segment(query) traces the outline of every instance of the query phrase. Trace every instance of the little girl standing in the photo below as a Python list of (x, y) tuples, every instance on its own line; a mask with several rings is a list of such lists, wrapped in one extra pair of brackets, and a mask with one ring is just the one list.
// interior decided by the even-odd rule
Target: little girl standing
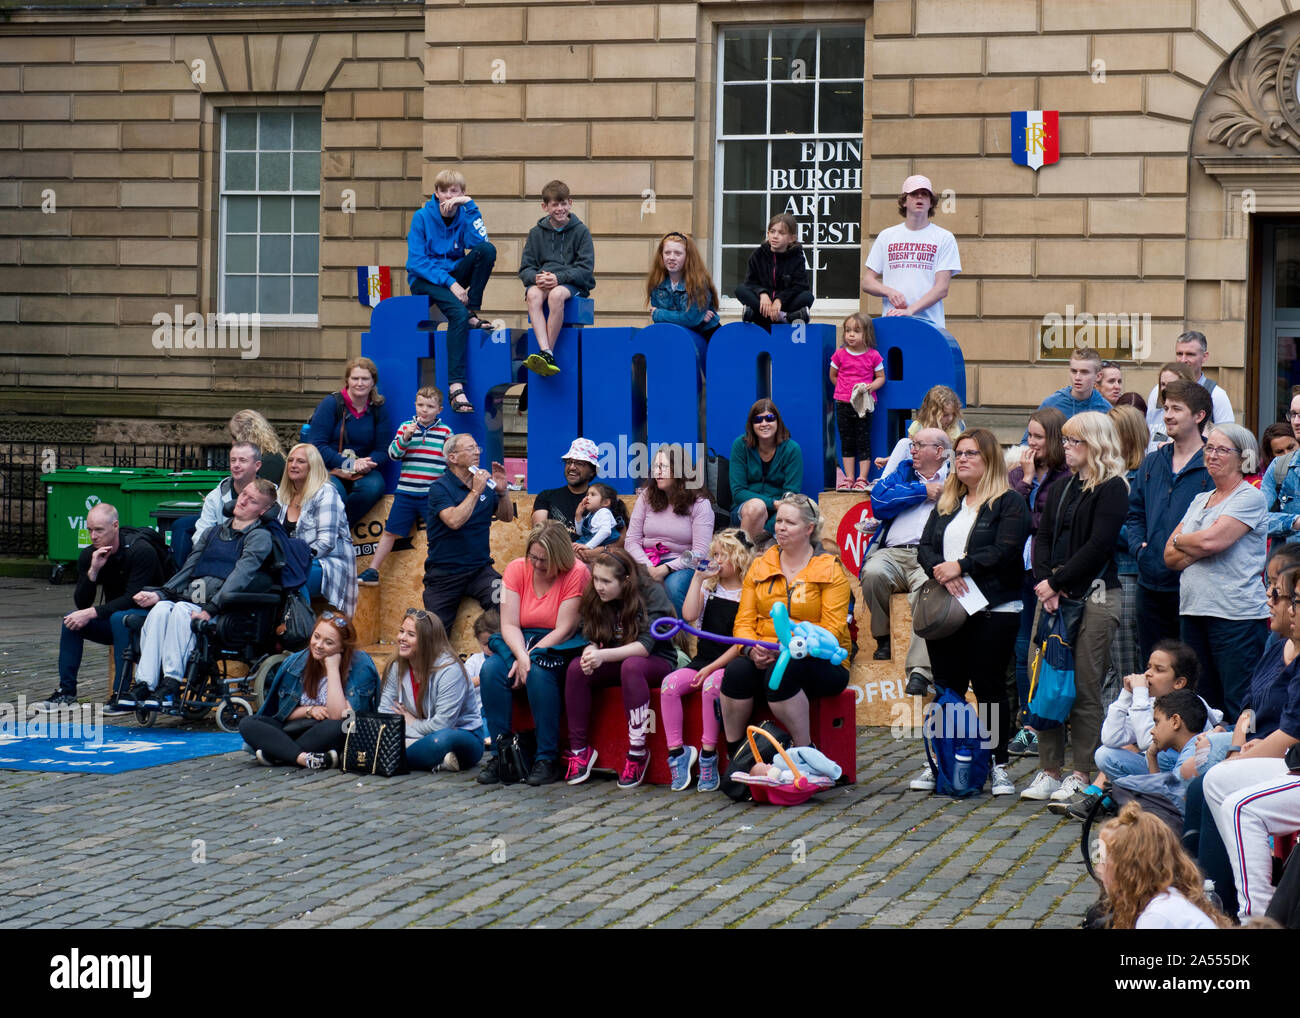
[[(872, 326), (865, 316), (856, 313), (848, 316), (843, 323), (844, 346), (832, 355), (829, 376), (835, 387), (836, 420), (840, 437), (844, 477), (837, 490), (868, 490), (867, 476), (872, 465), (870, 454), (870, 434), (874, 404), (874, 395), (885, 383), (883, 359), (875, 348)], [(862, 384), (871, 397), (864, 399), (860, 391), (855, 398), (855, 389)], [(872, 408), (862, 413), (857, 409), (859, 405)]]
[(601, 483), (594, 483), (589, 486), (586, 496), (579, 505), (575, 525), (578, 532), (578, 541), (574, 544), (591, 550), (617, 541), (620, 531), (619, 515), (622, 517), (622, 527), (626, 527), (626, 514), (616, 492), (611, 486)]
[[(699, 791), (716, 791), (720, 783), (716, 752), (719, 730), (718, 705), (719, 690), (725, 665), (740, 654), (741, 646), (698, 638), (695, 656), (686, 667), (672, 671), (661, 684), (661, 710), (669, 752), (669, 762), (673, 791), (689, 789), (692, 768), (697, 758), (696, 748), (683, 745), (683, 717), (682, 698), (692, 691), (702, 689), (702, 737), (699, 757)], [(753, 547), (742, 530), (725, 530), (714, 536), (709, 549), (709, 568), (694, 573), (683, 606), (683, 618), (694, 621), (696, 628), (721, 635), (732, 633), (745, 575), (754, 557)]]
[(707, 338), (720, 326), (717, 311), (719, 299), (717, 291), (692, 240), (685, 234), (674, 231), (665, 235), (659, 243), (646, 280), (647, 300), (652, 309), (652, 321), (682, 325)]

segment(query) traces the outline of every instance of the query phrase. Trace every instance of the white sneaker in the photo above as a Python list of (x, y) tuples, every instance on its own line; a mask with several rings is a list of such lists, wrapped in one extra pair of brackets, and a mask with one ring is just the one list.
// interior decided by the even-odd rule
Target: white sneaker
[(450, 751), (445, 754), (443, 761), (438, 769), (443, 771), (458, 772), (460, 768), (459, 760), (455, 753)]
[(999, 764), (994, 764), (991, 772), (992, 782), (991, 792), (993, 796), (1011, 795), (1015, 793), (1015, 786), (1007, 773), (1005, 765)]
[(1075, 794), (1082, 791), (1087, 785), (1087, 781), (1072, 773), (1062, 781), (1058, 790), (1052, 793), (1051, 800), (1057, 802), (1070, 800)]
[(934, 775), (928, 764), (909, 782), (909, 789), (916, 791), (920, 791), (931, 792), (935, 790), (936, 784)]
[(1048, 800), (1061, 786), (1061, 781), (1052, 777), (1045, 771), (1040, 771), (1029, 786), (1021, 792), (1019, 797), (1024, 800), (1043, 801)]

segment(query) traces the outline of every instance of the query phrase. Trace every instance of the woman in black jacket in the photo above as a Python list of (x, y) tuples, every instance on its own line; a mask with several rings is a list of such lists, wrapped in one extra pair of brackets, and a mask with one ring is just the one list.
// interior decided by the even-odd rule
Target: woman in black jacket
[[(988, 603), (969, 616), (952, 636), (927, 641), (935, 684), (964, 697), (969, 681), (979, 704), (980, 720), (996, 743), (993, 749), (992, 795), (1014, 795), (1014, 786), (1006, 772), (1010, 721), (1005, 678), (1018, 631), (1023, 577), (1023, 547), (1029, 531), (1029, 510), (1024, 498), (1009, 487), (1006, 465), (994, 434), (980, 427), (961, 434), (954, 448), (954, 468), (924, 529), (917, 551), (918, 564), (954, 596), (963, 596), (976, 586)], [(933, 790), (936, 781), (928, 765), (909, 786), (915, 790)]]
[(1039, 731), (1040, 771), (1021, 799), (1066, 801), (1088, 786), (1102, 721), (1101, 686), (1108, 667), (1110, 645), (1118, 623), (1121, 598), (1114, 553), (1128, 509), (1128, 485), (1118, 437), (1112, 422), (1103, 413), (1085, 412), (1070, 418), (1062, 429), (1066, 460), (1072, 474), (1052, 484), (1033, 552), (1035, 591), (1040, 604), (1034, 630), (1042, 613), (1057, 611), (1062, 597), (1084, 601), (1082, 621), (1073, 644), (1076, 694), (1069, 720), (1074, 772), (1061, 781), (1064, 753), (1065, 727)]

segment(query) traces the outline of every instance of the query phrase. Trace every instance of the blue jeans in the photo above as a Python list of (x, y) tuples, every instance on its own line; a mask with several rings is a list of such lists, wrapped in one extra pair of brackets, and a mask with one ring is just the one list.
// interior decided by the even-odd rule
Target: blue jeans
[(103, 645), (112, 645), (115, 669), (114, 682), (114, 693), (122, 691), (124, 680), (124, 653), (131, 641), (125, 625), (125, 619), (130, 614), (148, 615), (144, 609), (130, 609), (114, 613), (108, 619), (96, 618), (79, 630), (71, 630), (62, 625), (60, 631), (59, 656), (58, 670), (60, 691), (75, 696), (77, 688), (77, 678), (86, 640)]
[(1223, 904), (1225, 915), (1237, 915), (1238, 905), (1234, 873), (1212, 810), (1205, 807), (1203, 787), (1204, 775), (1191, 780), (1187, 788), (1184, 817), (1184, 847), (1187, 847), (1187, 834), (1195, 834), (1195, 853), (1198, 865), (1203, 875), (1214, 882), (1216, 890)]
[(1229, 723), (1240, 715), (1253, 672), (1261, 657), (1267, 632), (1261, 619), (1230, 620), (1207, 616), (1182, 616), (1181, 621), (1181, 639), (1191, 647), (1203, 665), (1198, 692), (1210, 706), (1221, 709)]
[(411, 282), (410, 293), (428, 296), (441, 310), (448, 322), (447, 331), (448, 385), (464, 384), (467, 379), (465, 363), (470, 316), (481, 310), (484, 290), (496, 261), (496, 248), (486, 241), (470, 249), (449, 271), (455, 281), (468, 291), (468, 301), (464, 305), (448, 287), (417, 277)]
[[(525, 689), (536, 730), (538, 760), (557, 760), (559, 753), (559, 724), (563, 700), (565, 671), (570, 660), (577, 656), (580, 648), (574, 647), (562, 652), (553, 651), (546, 656), (557, 663), (549, 667), (538, 662), (536, 653), (530, 658), (531, 662)], [(512, 732), (511, 720), (513, 691), (508, 673), (514, 662), (513, 656), (497, 648), (504, 648), (504, 641), (498, 636), (493, 636), (493, 653), (486, 656), (480, 675), (480, 695), (489, 732), (494, 742), (501, 736)], [(526, 629), (525, 638), (535, 631)]]
[(310, 565), (309, 576), (304, 591), (307, 597), (320, 596), (322, 592), (323, 578), (323, 570), (319, 561), (313, 560)]
[(344, 502), (346, 517), (350, 527), (355, 526), (373, 507), (385, 493), (386, 483), (382, 471), (376, 468), (369, 473), (350, 481), (331, 475), (329, 480), (337, 489)]
[[(1149, 773), (1145, 755), (1131, 751), (1101, 745), (1094, 753), (1094, 762), (1097, 768), (1113, 780), (1118, 777), (1144, 774)], [(1177, 761), (1178, 753), (1170, 748), (1159, 752), (1157, 756), (1158, 766), (1162, 772), (1169, 772)]]
[(663, 586), (679, 617), (682, 613), (685, 598), (695, 571), (688, 568), (671, 571), (663, 580)]
[(454, 753), (462, 770), (471, 767), (481, 759), (484, 751), (483, 738), (474, 732), (462, 729), (443, 729), (423, 737), (407, 746), (406, 752), (408, 764), (412, 769), (431, 770), (440, 765), (448, 752)]

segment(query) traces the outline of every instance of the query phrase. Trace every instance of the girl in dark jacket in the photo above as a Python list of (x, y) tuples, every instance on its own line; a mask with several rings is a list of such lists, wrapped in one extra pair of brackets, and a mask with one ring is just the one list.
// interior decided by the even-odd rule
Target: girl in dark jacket
[(1061, 781), (1065, 736), (1064, 726), (1039, 732), (1040, 772), (1020, 797), (1024, 799), (1065, 801), (1086, 788), (1093, 768), (1093, 753), (1099, 742), (1102, 717), (1101, 686), (1107, 668), (1111, 641), (1118, 624), (1121, 591), (1113, 554), (1128, 511), (1128, 485), (1117, 433), (1112, 422), (1103, 414), (1085, 411), (1068, 420), (1063, 429), (1064, 451), (1071, 475), (1052, 484), (1033, 555), (1039, 613), (1058, 611), (1062, 596), (1083, 601), (1082, 621), (1073, 643), (1076, 695), (1069, 719), (1074, 772)]
[(758, 247), (750, 257), (745, 282), (736, 288), (735, 297), (745, 306), (744, 321), (757, 324), (769, 332), (772, 324), (809, 320), (808, 310), (815, 299), (808, 282), (804, 252), (798, 241), (798, 229), (795, 219), (787, 214), (778, 214), (769, 221), (766, 242)]
[[(988, 604), (969, 615), (959, 630), (946, 638), (927, 640), (935, 684), (963, 697), (969, 684), (973, 686), (979, 706), (981, 724), (996, 741), (993, 749), (992, 794), (1013, 795), (1015, 788), (1006, 772), (1009, 717), (1005, 675), (1018, 630), (1023, 576), (1022, 554), (1029, 527), (1028, 507), (1021, 496), (1009, 488), (1004, 460), (994, 434), (978, 427), (959, 436), (954, 451), (954, 467), (923, 532), (917, 551), (918, 562), (930, 577), (942, 583), (953, 596), (962, 597), (976, 587)], [(910, 785), (915, 790), (933, 790), (936, 781), (928, 765)]]

